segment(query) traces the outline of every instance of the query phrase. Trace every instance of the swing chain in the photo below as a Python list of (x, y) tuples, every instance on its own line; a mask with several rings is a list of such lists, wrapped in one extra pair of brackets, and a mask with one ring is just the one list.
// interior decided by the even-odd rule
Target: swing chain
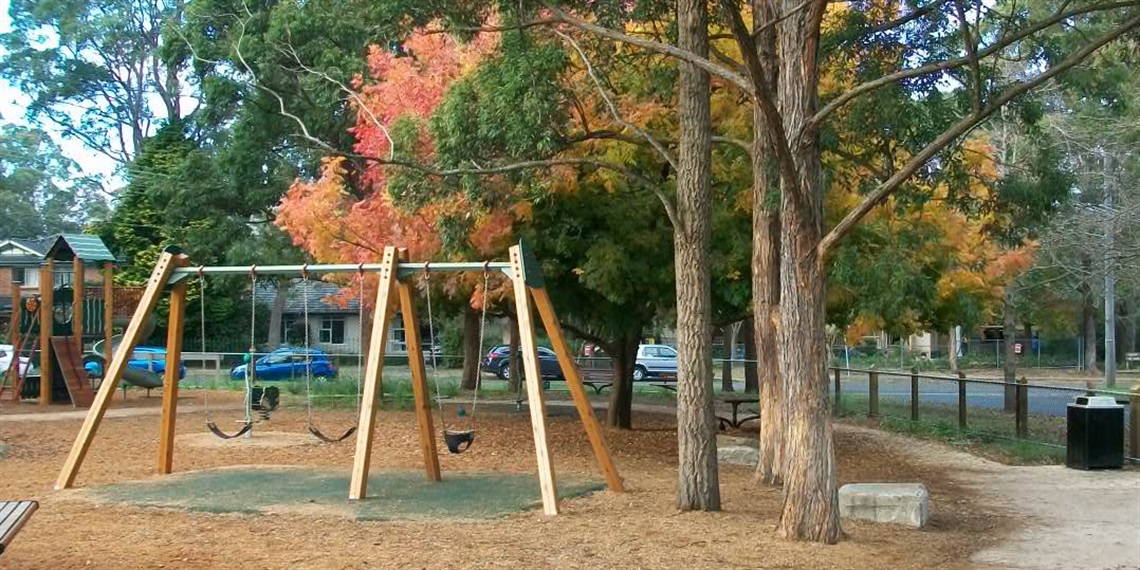
[(357, 395), (357, 406), (359, 410), (362, 400), (362, 379), (364, 372), (364, 356), (363, 337), (364, 315), (364, 302), (365, 298), (364, 291), (365, 284), (364, 267), (364, 263), (359, 263), (357, 268), (358, 274), (358, 322), (361, 329), (361, 334), (359, 335), (358, 358), (358, 368), (356, 381)]
[(249, 353), (249, 361), (246, 367), (244, 376), (245, 390), (245, 421), (247, 425), (252, 425), (253, 421), (252, 414), (252, 386), (253, 378), (256, 374), (256, 349), (255, 345), (256, 341), (256, 298), (257, 282), (256, 265), (251, 265), (250, 269), (251, 285), (250, 293), (251, 299), (251, 311)]
[(309, 426), (313, 426), (311, 386), (310, 344), (309, 301), (309, 294), (308, 264), (306, 263), (301, 267), (302, 285), (302, 297), (304, 332), (303, 338), (304, 346), (305, 370), (306, 404), (307, 421)]
[[(430, 276), (430, 261), (424, 261), (424, 284), (426, 295), (429, 325), (429, 352), (431, 360), (431, 374), (436, 393), (436, 400), (439, 407), (441, 423), (443, 423), (446, 431), (446, 423), (443, 418), (444, 410), (437, 374), (437, 366), (435, 350), (435, 337)], [(422, 352), (422, 346), (411, 348)]]
[[(489, 279), (490, 275), (489, 268), (490, 260), (484, 261), (483, 282), (483, 294), (480, 321), (478, 353), (481, 357), (484, 344), (486, 319), (487, 315), (487, 307), (489, 303)], [(468, 429), (472, 428), (476, 407), (482, 383), (482, 374), (476, 366), (476, 379), (470, 415), (468, 415), (466, 424)]]
[[(206, 353), (206, 336), (205, 313), (206, 291), (206, 283), (204, 277), (204, 266), (199, 266), (197, 271), (200, 291), (200, 346), (199, 350), (204, 354)], [(203, 407), (205, 414), (207, 423), (212, 423), (212, 417), (209, 406), (208, 398), (209, 388), (203, 390)]]

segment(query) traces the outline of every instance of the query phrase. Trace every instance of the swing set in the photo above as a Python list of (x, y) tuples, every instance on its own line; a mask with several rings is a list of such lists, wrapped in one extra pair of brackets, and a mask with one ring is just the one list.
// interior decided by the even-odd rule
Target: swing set
[[(482, 271), (486, 286), (491, 272), (501, 272), (511, 279), (519, 327), (525, 382), (544, 513), (558, 515), (555, 473), (547, 439), (545, 401), (538, 361), (532, 300), (553, 347), (597, 463), (610, 491), (623, 492), (623, 486), (544, 285), (539, 266), (523, 242), (510, 248), (510, 262), (471, 262), (409, 263), (406, 250), (386, 246), (380, 264), (275, 266), (212, 266), (190, 267), (189, 259), (176, 248), (169, 248), (159, 257), (138, 307), (108, 367), (102, 384), (55, 483), (55, 490), (71, 488), (141, 334), (144, 323), (168, 288), (170, 297), (165, 379), (157, 465), (160, 475), (172, 473), (178, 389), (177, 369), (181, 357), (188, 279), (196, 275), (202, 284), (205, 275), (231, 275), (249, 273), (255, 286), (257, 275), (299, 275), (307, 289), (309, 274), (356, 273), (362, 281), (365, 273), (375, 273), (379, 276), (372, 332), (359, 393), (359, 423), (338, 438), (324, 436), (313, 422), (308, 339), (306, 334), (306, 375), (308, 427), (311, 434), (329, 443), (357, 435), (348, 499), (366, 499), (372, 447), (379, 404), (387, 333), (394, 321), (397, 308), (402, 315), (412, 379), (415, 413), (427, 480), (437, 483), (441, 478), (426, 371), (410, 278), (418, 274)], [(475, 433), (472, 421), (479, 388), (474, 393), (471, 412), (462, 428), (444, 426), (443, 438), (450, 451), (457, 454), (471, 447)], [(256, 372), (246, 375), (246, 423), (237, 434), (225, 434), (207, 417), (216, 436), (234, 438), (252, 431), (251, 394)], [(429, 335), (435, 337), (429, 285), (428, 289)], [(442, 417), (442, 404), (435, 372), (435, 353), (429, 350)], [(479, 337), (483, 336), (486, 302)], [(247, 371), (257, 368), (252, 358)]]

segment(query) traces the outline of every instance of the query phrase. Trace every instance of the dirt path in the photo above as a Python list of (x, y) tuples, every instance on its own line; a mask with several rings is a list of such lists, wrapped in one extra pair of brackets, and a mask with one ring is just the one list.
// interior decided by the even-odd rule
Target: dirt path
[(1133, 468), (1110, 471), (1078, 471), (1059, 466), (1008, 466), (956, 450), (942, 444), (917, 440), (868, 428), (840, 424), (836, 433), (870, 433), (885, 445), (918, 461), (928, 461), (952, 468), (950, 476), (967, 487), (989, 498), (992, 506), (1014, 513), (1023, 524), (1004, 541), (976, 552), (970, 560), (982, 568), (1083, 569), (1107, 569), (1140, 568), (1140, 470)]

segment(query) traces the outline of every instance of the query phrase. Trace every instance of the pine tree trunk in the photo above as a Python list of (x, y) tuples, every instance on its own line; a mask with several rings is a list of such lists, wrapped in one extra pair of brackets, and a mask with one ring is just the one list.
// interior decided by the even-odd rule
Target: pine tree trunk
[(1098, 354), (1098, 333), (1096, 304), (1089, 287), (1084, 293), (1082, 306), (1083, 320), (1083, 330), (1085, 362), (1085, 371), (1087, 375), (1095, 376), (1100, 374)]
[[(287, 299), (290, 290), (292, 286), (292, 281), (287, 279), (281, 279), (276, 284), (276, 291), (271, 309), (270, 317), (267, 335), (267, 344), (270, 349), (274, 349), (282, 345), (282, 340), (283, 317)], [(309, 327), (309, 322), (304, 324)]]
[(1004, 388), (1003, 407), (1004, 411), (1013, 413), (1016, 409), (1016, 356), (1013, 351), (1017, 333), (1013, 302), (1013, 284), (1008, 284), (1006, 288), (1003, 304), (1003, 339), (1002, 343), (1003, 363), (1003, 377), (1006, 384)]
[(480, 321), (480, 313), (468, 304), (464, 304), (463, 338), (463, 362), (461, 386), (466, 390), (475, 390), (479, 378), (482, 347), (479, 343)]
[(784, 396), (786, 400), (785, 453), (783, 484), (785, 499), (778, 530), (783, 537), (833, 543), (839, 539), (838, 503), (831, 421), (829, 413), (824, 318), (825, 283), (823, 267), (815, 249), (820, 237), (819, 218), (804, 216), (789, 204), (783, 210), (782, 214), (780, 323), (778, 327), (780, 374), (788, 380)]
[(725, 392), (733, 392), (735, 389), (733, 385), (733, 359), (735, 352), (736, 339), (738, 328), (738, 324), (734, 323), (721, 328), (726, 353), (721, 363), (721, 389)]
[[(363, 322), (360, 323), (360, 345), (358, 349), (361, 354), (361, 362), (366, 362), (368, 357), (368, 351), (371, 343), (372, 327), (372, 322), (374, 318), (374, 309), (366, 307), (363, 313)], [(357, 372), (362, 378), (364, 373), (363, 368)]]
[(952, 372), (958, 372), (959, 369), (957, 352), (958, 346), (956, 335), (957, 326), (953, 326), (949, 329), (947, 345), (949, 366)]
[(745, 393), (759, 394), (759, 380), (757, 366), (757, 351), (755, 337), (755, 331), (754, 318), (750, 315), (744, 322), (742, 329), (742, 337), (741, 341), (744, 348), (744, 373)]
[[(779, 484), (782, 479), (784, 457), (785, 389), (777, 356), (777, 320), (779, 316), (780, 292), (780, 235), (779, 216), (770, 209), (767, 197), (770, 187), (769, 167), (770, 155), (756, 153), (771, 147), (753, 138), (753, 246), (752, 267), (754, 343), (760, 395), (759, 458), (757, 469), (757, 477), (766, 484)], [(762, 113), (754, 112), (754, 119), (763, 121)], [(759, 131), (755, 137), (763, 138), (763, 131)]]
[(607, 427), (623, 429), (632, 429), (632, 411), (633, 373), (639, 342), (639, 335), (632, 334), (623, 338), (618, 339), (606, 348), (611, 357), (611, 364), (613, 375), (613, 384), (610, 388), (609, 401), (606, 418)]
[(785, 538), (835, 543), (840, 535), (834, 447), (828, 401), (827, 352), (825, 329), (826, 274), (817, 248), (823, 235), (823, 192), (819, 132), (808, 123), (817, 105), (818, 70), (817, 65), (818, 38), (812, 14), (818, 7), (800, 11), (795, 0), (776, 3), (778, 14), (792, 14), (777, 25), (777, 52), (780, 61), (778, 93), (779, 110), (794, 154), (795, 170), (794, 179), (782, 177), (780, 219), (780, 288), (777, 360), (784, 383), (785, 418), (784, 433), (785, 454), (783, 479), (784, 503), (777, 530)]
[[(716, 441), (716, 426), (712, 400), (711, 310), (710, 264), (711, 228), (711, 135), (710, 80), (708, 73), (694, 65), (682, 62), (679, 66), (678, 111), (680, 129), (676, 211), (677, 217), (674, 236), (677, 307), (678, 369), (677, 390), (678, 458), (678, 491), (676, 504), (679, 510), (720, 510), (720, 501)], [(705, 57), (709, 54), (707, 2), (701, 0), (678, 0), (677, 5), (678, 47)]]
[(1121, 347), (1120, 354), (1124, 354), (1137, 351), (1137, 326), (1136, 303), (1134, 299), (1125, 299), (1121, 304), (1121, 312), (1119, 320), (1121, 331)]

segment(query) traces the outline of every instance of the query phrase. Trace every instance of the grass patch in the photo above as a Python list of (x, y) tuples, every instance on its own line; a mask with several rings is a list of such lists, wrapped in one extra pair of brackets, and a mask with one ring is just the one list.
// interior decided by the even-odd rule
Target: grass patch
[[(968, 448), (972, 452), (1007, 463), (1018, 464), (1061, 464), (1065, 458), (1065, 418), (1031, 412), (1028, 417), (1029, 439), (1017, 439), (1014, 414), (995, 409), (973, 407), (967, 410), (967, 429), (958, 428), (958, 411), (956, 405), (942, 405), (920, 404), (918, 421), (911, 421), (909, 398), (880, 397), (878, 422), (873, 418), (868, 419), (883, 429), (921, 438), (936, 440)], [(870, 398), (864, 394), (843, 394), (840, 400), (840, 417), (866, 417)]]

